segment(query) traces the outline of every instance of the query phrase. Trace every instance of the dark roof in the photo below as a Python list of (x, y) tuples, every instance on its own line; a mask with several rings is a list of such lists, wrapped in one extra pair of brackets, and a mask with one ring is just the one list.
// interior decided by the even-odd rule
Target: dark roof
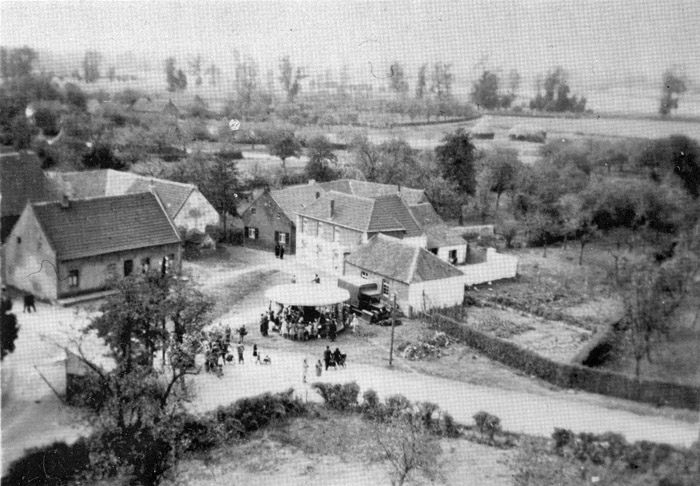
[(422, 236), (423, 232), (419, 225), (418, 225), (405, 201), (397, 194), (381, 196), (374, 198), (375, 203), (371, 221), (369, 231), (381, 231), (383, 224), (391, 224), (392, 221), (398, 221), (405, 230), (405, 236), (410, 237)]
[(285, 214), (292, 222), (296, 224), (296, 219), (298, 212), (307, 207), (316, 201), (318, 193), (319, 198), (324, 195), (326, 191), (318, 185), (313, 184), (294, 186), (279, 190), (270, 191), (270, 195), (280, 207)]
[(427, 236), (427, 248), (438, 248), (446, 246), (454, 246), (467, 244), (459, 233), (447, 226), (436, 212), (430, 203), (423, 203), (410, 206), (410, 211)]
[(28, 200), (33, 202), (55, 200), (56, 194), (41, 168), (41, 163), (36, 154), (29, 152), (7, 152), (3, 151), (0, 155), (0, 210), (2, 216), (17, 216), (21, 214)]
[(460, 276), (464, 274), (456, 268), (425, 249), (404, 243), (397, 239), (379, 233), (346, 258), (347, 263), (381, 276), (408, 284)]
[(179, 236), (154, 194), (147, 193), (71, 201), (69, 208), (63, 208), (60, 202), (42, 203), (32, 204), (33, 211), (46, 236), (59, 259), (66, 260), (104, 254), (133, 249), (177, 243), (181, 241)]
[(181, 183), (160, 179), (142, 176), (128, 172), (122, 172), (109, 169), (105, 170), (58, 173), (49, 173), (49, 177), (59, 188), (59, 192), (67, 192), (75, 199), (80, 199), (100, 197), (106, 197), (149, 192), (151, 184), (169, 215), (173, 220), (196, 187), (195, 185)]
[[(364, 232), (393, 231), (405, 231), (405, 227), (390, 213), (386, 212), (375, 211), (377, 200), (331, 191), (310, 205), (299, 212), (300, 215), (354, 229)], [(334, 215), (330, 215), (330, 200), (334, 201)]]
[(335, 191), (362, 197), (374, 198), (380, 196), (400, 194), (403, 200), (409, 205), (416, 204), (426, 201), (425, 191), (421, 189), (414, 189), (396, 185), (392, 185), (363, 181), (347, 179), (342, 179), (318, 184), (328, 191)]

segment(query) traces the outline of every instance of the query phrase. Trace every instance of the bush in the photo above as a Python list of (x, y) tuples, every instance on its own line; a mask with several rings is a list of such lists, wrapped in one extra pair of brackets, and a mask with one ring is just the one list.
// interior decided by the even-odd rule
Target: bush
[(481, 411), (473, 416), (477, 428), (482, 435), (488, 435), (490, 441), (494, 441), (494, 436), (502, 431), (502, 428), (500, 422), (500, 418), (483, 411)]
[(90, 463), (88, 440), (82, 438), (70, 446), (63, 442), (56, 442), (48, 446), (31, 449), (21, 458), (11, 464), (6, 476), (2, 478), (2, 484), (8, 486), (29, 484), (37, 486), (57, 486), (67, 484), (72, 481), (83, 471), (89, 469)]
[(413, 411), (413, 406), (411, 402), (405, 396), (400, 394), (398, 394), (387, 397), (385, 401), (386, 412), (389, 417), (399, 417), (409, 415), (411, 415)]
[(447, 412), (443, 412), (441, 416), (441, 432), (444, 436), (452, 438), (460, 437), (461, 433), (452, 415)]
[(376, 391), (372, 389), (369, 389), (363, 393), (363, 402), (360, 407), (360, 411), (365, 418), (373, 420), (381, 420), (384, 414), (383, 407)]
[(357, 407), (358, 403), (359, 387), (355, 381), (350, 383), (342, 384), (314, 383), (312, 386), (321, 396), (324, 400), (326, 406), (334, 410), (343, 411), (350, 411)]
[(202, 417), (191, 415), (187, 415), (184, 419), (177, 439), (179, 446), (183, 452), (199, 452), (206, 451), (215, 447), (222, 443), (224, 438), (224, 430), (221, 424), (218, 423), (215, 416), (210, 414)]

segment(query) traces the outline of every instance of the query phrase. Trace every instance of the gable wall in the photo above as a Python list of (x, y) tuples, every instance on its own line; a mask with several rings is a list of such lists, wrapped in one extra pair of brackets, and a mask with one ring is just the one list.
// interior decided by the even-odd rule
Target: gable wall
[(273, 252), (276, 244), (275, 237), (275, 232), (280, 232), (289, 233), (290, 242), (285, 247), (286, 254), (295, 254), (297, 245), (297, 239), (295, 222), (290, 221), (281, 209), (268, 193), (263, 193), (241, 216), (245, 228), (258, 228), (258, 239), (252, 239), (248, 238), (248, 234), (244, 234), (244, 246)]
[(218, 213), (204, 196), (198, 190), (194, 190), (190, 195), (183, 206), (175, 217), (174, 224), (178, 229), (182, 228), (195, 230), (204, 233), (209, 225), (219, 227), (220, 217)]
[(31, 206), (27, 206), (8, 238), (4, 248), (4, 259), (3, 266), (6, 284), (34, 295), (40, 298), (50, 300), (56, 299), (57, 294), (56, 261), (55, 254), (35, 217)]

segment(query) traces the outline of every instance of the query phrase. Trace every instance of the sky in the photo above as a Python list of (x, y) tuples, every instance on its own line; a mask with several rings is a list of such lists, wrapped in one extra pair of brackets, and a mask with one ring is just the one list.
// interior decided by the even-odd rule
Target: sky
[(0, 44), (7, 46), (28, 45), (33, 48), (76, 55), (76, 66), (83, 51), (94, 48), (104, 54), (107, 63), (118, 54), (129, 51), (146, 56), (159, 64), (171, 54), (182, 62), (196, 53), (217, 64), (226, 72), (232, 70), (234, 49), (264, 66), (275, 67), (280, 56), (289, 55), (295, 65), (305, 66), (310, 73), (338, 72), (341, 66), (348, 65), (355, 83), (386, 76), (388, 66), (394, 59), (403, 63), (410, 78), (421, 63), (450, 62), (456, 79), (471, 82), (485, 68), (507, 73), (514, 68), (529, 79), (562, 64), (581, 85), (601, 85), (637, 74), (659, 80), (663, 71), (673, 65), (683, 67), (691, 78), (700, 83), (700, 2), (694, 0), (546, 1), (542, 0), (498, 1), (328, 1), (120, 1), (1, 1), (0, 6)]

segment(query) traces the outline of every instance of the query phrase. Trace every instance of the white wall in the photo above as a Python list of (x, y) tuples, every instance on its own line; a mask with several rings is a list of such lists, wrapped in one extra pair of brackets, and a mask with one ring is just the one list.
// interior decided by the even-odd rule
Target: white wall
[(177, 228), (183, 228), (195, 230), (204, 233), (207, 226), (219, 226), (220, 216), (203, 195), (196, 189), (190, 195), (181, 209), (176, 216), (174, 223)]
[(438, 248), (437, 256), (442, 260), (451, 263), (449, 257), (449, 252), (453, 250), (457, 250), (457, 264), (461, 264), (465, 262), (466, 258), (467, 248), (466, 242), (462, 245), (446, 246)]
[(414, 312), (426, 311), (435, 308), (448, 307), (461, 304), (464, 299), (464, 276), (458, 276), (445, 279), (414, 283), (410, 285), (409, 292), (408, 303)]
[(474, 264), (466, 265), (458, 267), (465, 275), (464, 280), (465, 285), (475, 285), (507, 278), (513, 278), (517, 275), (518, 259), (516, 256), (498, 254), (494, 248), (487, 248), (487, 258), (486, 262)]

